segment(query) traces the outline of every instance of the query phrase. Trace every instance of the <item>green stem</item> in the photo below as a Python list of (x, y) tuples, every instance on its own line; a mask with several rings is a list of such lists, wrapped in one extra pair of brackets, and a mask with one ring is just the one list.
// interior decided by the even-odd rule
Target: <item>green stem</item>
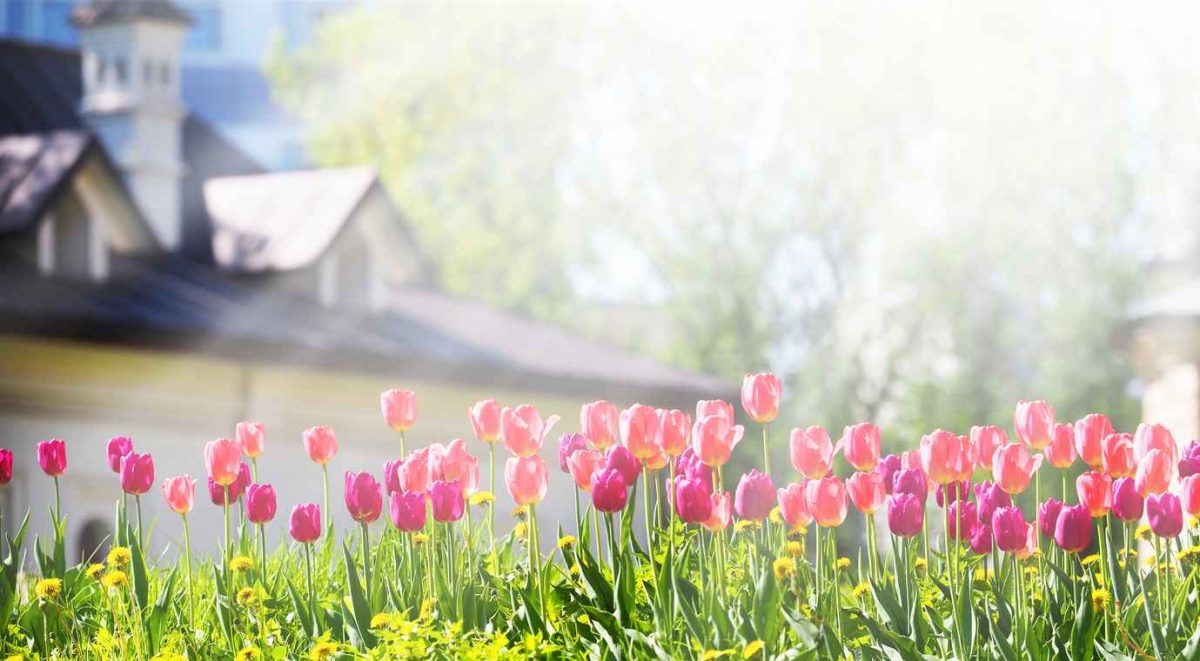
[(770, 463), (769, 456), (768, 433), (768, 424), (762, 424), (762, 444), (763, 450), (764, 472), (770, 478)]
[(188, 610), (190, 626), (191, 630), (188, 637), (191, 638), (195, 631), (194, 606), (194, 593), (192, 577), (192, 571), (190, 558), (191, 554), (190, 535), (190, 529), (186, 513), (182, 515), (185, 538), (185, 563), (187, 575), (188, 589)]
[(403, 460), (406, 456), (406, 439), (404, 431), (400, 431), (400, 458)]
[(225, 551), (225, 556), (226, 563), (225, 572), (228, 572), (228, 563), (232, 556), (231, 553), (229, 517), (229, 489), (228, 485), (223, 485), (223, 504)]
[(493, 544), (495, 539), (494, 530), (494, 499), (496, 495), (495, 488), (495, 440), (489, 444), (489, 493), (491, 493), (493, 498), (493, 503), (489, 505), (489, 549)]
[(323, 482), (324, 510), (326, 516), (328, 519), (327, 529), (331, 535), (334, 528), (333, 515), (329, 505), (329, 485), (327, 464), (322, 464)]
[(369, 597), (371, 591), (371, 580), (369, 560), (369, 554), (370, 542), (368, 524), (365, 520), (361, 522), (362, 546), (362, 559), (364, 570), (364, 590)]
[(140, 494), (135, 494), (135, 500), (138, 517), (138, 532), (139, 546), (144, 547), (143, 519), (142, 508), (140, 502)]
[(655, 565), (653, 555), (653, 543), (650, 522), (651, 513), (649, 505), (649, 501), (650, 483), (649, 485), (650, 473), (647, 460), (643, 460), (643, 474), (645, 478), (642, 493), (644, 524), (646, 536), (646, 548), (647, 556), (652, 572), (652, 576), (656, 576)]
[(305, 551), (306, 567), (306, 578), (308, 591), (311, 616), (312, 621), (310, 623), (312, 637), (316, 637), (320, 632), (317, 607), (317, 603), (312, 575), (311, 543), (304, 543), (303, 546)]

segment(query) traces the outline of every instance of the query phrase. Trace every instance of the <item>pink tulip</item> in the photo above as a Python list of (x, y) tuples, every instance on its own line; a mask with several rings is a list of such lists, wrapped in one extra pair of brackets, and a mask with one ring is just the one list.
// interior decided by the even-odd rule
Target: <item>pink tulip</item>
[(1182, 509), (1180, 499), (1174, 494), (1168, 493), (1152, 494), (1146, 497), (1145, 507), (1146, 511), (1146, 517), (1151, 529), (1157, 537), (1169, 539), (1178, 536), (1182, 529), (1183, 521)]
[(639, 461), (643, 461), (651, 457), (660, 449), (658, 445), (658, 429), (659, 423), (657, 410), (652, 407), (640, 404), (635, 404), (621, 412), (619, 420), (621, 437), (624, 444)]
[(701, 525), (711, 532), (718, 532), (728, 527), (732, 520), (732, 500), (728, 492), (721, 492), (712, 494), (711, 501), (711, 517)]
[(1027, 523), (1025, 527), (1026, 533), (1025, 543), (1020, 547), (1016, 549), (1012, 552), (1014, 557), (1019, 560), (1025, 560), (1033, 556), (1038, 547), (1037, 528), (1033, 525)]
[(808, 505), (815, 521), (820, 527), (835, 527), (840, 525), (845, 519), (848, 509), (847, 492), (844, 484), (841, 479), (835, 476), (830, 476), (819, 479), (808, 481), (805, 486)]
[(1074, 430), (1070, 424), (1055, 424), (1052, 429), (1052, 436), (1051, 441), (1043, 451), (1045, 461), (1055, 468), (1064, 469), (1069, 467), (1075, 462)]
[(919, 448), (901, 453), (901, 460), (902, 468), (913, 470), (923, 470), (921, 455)]
[(894, 454), (890, 454), (881, 458), (874, 470), (880, 477), (885, 487), (886, 492), (890, 495), (892, 491), (892, 487), (895, 474), (901, 470), (902, 464), (900, 456)]
[(235, 440), (242, 453), (252, 459), (262, 455), (265, 449), (265, 428), (262, 423), (242, 421), (235, 426)]
[(923, 504), (926, 502), (928, 493), (928, 482), (923, 471), (918, 468), (914, 469), (903, 468), (895, 473), (893, 477), (892, 493), (907, 493), (916, 496)]
[(574, 452), (569, 456), (567, 462), (570, 473), (577, 487), (585, 491), (590, 491), (592, 475), (604, 465), (604, 456), (599, 450), (582, 449)]
[(1139, 461), (1136, 476), (1136, 485), (1139, 492), (1143, 495), (1164, 493), (1169, 489), (1176, 470), (1176, 464), (1168, 454), (1159, 448), (1151, 448)]
[(424, 492), (430, 478), (431, 447), (424, 447), (410, 453), (408, 457), (396, 466), (396, 479), (398, 490), (417, 492)]
[(66, 447), (64, 441), (60, 439), (52, 439), (37, 443), (37, 456), (40, 467), (47, 476), (56, 477), (64, 474), (67, 467)]
[(977, 511), (977, 503), (961, 499), (950, 503), (946, 524), (949, 538), (959, 541), (969, 542), (973, 535), (977, 526), (981, 525)]
[(920, 533), (923, 526), (924, 504), (911, 494), (895, 494), (890, 498), (888, 508), (888, 521), (889, 529), (894, 535), (905, 538), (914, 536)]
[(397, 491), (391, 495), (389, 505), (389, 517), (393, 525), (399, 530), (405, 532), (417, 532), (425, 527), (427, 514), (426, 501), (426, 495), (422, 492)]
[(628, 494), (627, 485), (625, 478), (620, 471), (614, 468), (608, 468), (593, 473), (592, 477), (591, 492), (593, 505), (597, 511), (610, 513), (622, 510), (626, 506)]
[(487, 443), (492, 443), (499, 439), (500, 433), (500, 420), (501, 406), (493, 399), (486, 399), (478, 402), (468, 409), (468, 417), (477, 439)]
[(833, 444), (827, 432), (819, 426), (811, 426), (805, 429), (801, 428), (792, 429), (789, 441), (790, 456), (794, 468), (808, 479), (813, 480), (823, 478), (830, 472), (835, 451)]
[(132, 451), (122, 459), (120, 475), (120, 484), (123, 491), (128, 494), (139, 495), (146, 493), (151, 489), (154, 481), (154, 465), (152, 456), (148, 453), (140, 454)]
[(1144, 496), (1137, 491), (1136, 482), (1133, 478), (1123, 477), (1113, 481), (1113, 503), (1111, 511), (1116, 518), (1126, 522), (1136, 521), (1142, 517), (1144, 510)]
[(464, 491), (471, 479), (472, 467), (477, 465), (477, 460), (468, 452), (465, 440), (458, 438), (451, 441), (436, 457), (430, 455), (429, 473), (430, 479), (458, 483)]
[(879, 474), (872, 471), (870, 472), (856, 472), (847, 480), (846, 485), (848, 494), (855, 507), (865, 514), (870, 515), (877, 511), (883, 504), (887, 494), (883, 481)]
[(411, 390), (402, 390), (392, 389), (383, 392), (380, 396), (381, 411), (387, 425), (395, 432), (404, 432), (411, 428), (415, 423), (417, 416), (417, 407), (415, 393)]
[(296, 542), (303, 543), (312, 543), (321, 537), (321, 515), (320, 508), (316, 503), (296, 504), (291, 513), (289, 523), (289, 533)]
[(995, 451), (1008, 442), (1007, 435), (1002, 428), (994, 426), (973, 426), (969, 433), (970, 442), (975, 451), (976, 467), (982, 469), (990, 471), (992, 466), (993, 458)]
[(564, 433), (560, 436), (558, 452), (559, 466), (562, 472), (569, 472), (569, 468), (568, 461), (571, 455), (578, 451), (588, 449), (588, 442), (586, 437), (581, 434)]
[(6, 485), (11, 481), (13, 474), (13, 454), (11, 450), (6, 448), (0, 448), (0, 485)]
[(1051, 540), (1054, 539), (1057, 522), (1057, 520), (1063, 509), (1065, 503), (1053, 498), (1049, 498), (1037, 507), (1037, 525), (1042, 535)]
[(1044, 449), (1051, 439), (1052, 428), (1055, 423), (1055, 412), (1052, 406), (1045, 401), (1039, 400), (1030, 402), (1022, 400), (1017, 404), (1014, 415), (1014, 427), (1020, 441), (1033, 450), (1039, 450)]
[(672, 458), (678, 456), (687, 448), (692, 425), (692, 421), (689, 415), (677, 409), (667, 410), (658, 410), (659, 417), (658, 436), (660, 445), (665, 453)]
[(382, 487), (368, 471), (346, 471), (344, 481), (344, 499), (347, 510), (354, 520), (361, 523), (371, 523), (377, 520), (382, 512), (383, 500)]
[(866, 471), (873, 470), (881, 455), (881, 440), (879, 428), (871, 423), (859, 423), (845, 428), (841, 442), (842, 451), (848, 462), (858, 471)]
[(978, 555), (987, 555), (993, 551), (993, 539), (990, 521), (986, 523), (980, 523), (974, 527), (969, 544), (972, 552)]
[(207, 483), (211, 501), (215, 505), (225, 505), (226, 494), (228, 494), (228, 501), (231, 505), (239, 501), (251, 481), (249, 467), (243, 462), (239, 461), (237, 476), (233, 483), (223, 486), (219, 484), (211, 477), (207, 478)]
[(618, 445), (609, 448), (605, 456), (604, 469), (615, 469), (620, 471), (625, 479), (627, 485), (632, 486), (637, 480), (641, 472), (641, 465), (627, 448)]
[(400, 460), (389, 460), (384, 463), (383, 469), (384, 485), (385, 493), (389, 495), (398, 491), (402, 490), (398, 470), (403, 462)]
[(1183, 449), (1182, 455), (1178, 463), (1178, 473), (1180, 478), (1187, 477), (1194, 474), (1200, 473), (1200, 445), (1197, 441), (1193, 440)]
[(270, 484), (251, 483), (247, 488), (245, 498), (246, 517), (253, 524), (264, 524), (273, 520), (277, 510), (277, 502), (275, 490)]
[(929, 480), (936, 484), (946, 484), (964, 479), (964, 474), (969, 475), (974, 463), (966, 437), (939, 429), (922, 437), (920, 448), (921, 466)]
[(977, 510), (980, 522), (989, 525), (996, 510), (1003, 507), (1011, 507), (1013, 504), (1011, 495), (999, 485), (991, 482), (980, 482), (975, 487)]
[(670, 462), (670, 457), (660, 448), (656, 448), (655, 453), (645, 460), (644, 468), (648, 471), (658, 471), (667, 466)]
[(428, 495), (435, 521), (444, 523), (457, 521), (463, 517), (465, 503), (461, 485), (457, 482), (435, 481), (429, 486)]
[(241, 452), (234, 442), (228, 439), (222, 438), (207, 443), (205, 447), (205, 462), (208, 475), (218, 486), (228, 486), (237, 480), (241, 463)]
[(1139, 464), (1143, 461), (1151, 450), (1158, 449), (1168, 457), (1172, 466), (1178, 462), (1179, 448), (1170, 431), (1164, 426), (1160, 424), (1153, 424), (1143, 423), (1138, 426), (1134, 436), (1134, 455)]
[(935, 492), (935, 499), (938, 506), (944, 508), (949, 504), (953, 503), (966, 498), (971, 488), (970, 482), (964, 481), (951, 482), (945, 485), (937, 485)]
[(696, 413), (695, 417), (697, 421), (712, 416), (724, 418), (732, 426), (735, 421), (735, 413), (732, 404), (723, 400), (702, 400), (697, 402)]
[(1136, 464), (1134, 455), (1133, 436), (1127, 433), (1114, 433), (1108, 435), (1102, 442), (1102, 463), (1105, 471), (1113, 478), (1126, 477), (1133, 477), (1136, 472)]
[(544, 421), (535, 407), (528, 405), (521, 405), (514, 408), (504, 407), (501, 412), (501, 428), (505, 446), (515, 455), (522, 457), (536, 455), (541, 448), (545, 437), (559, 420), (559, 416), (552, 416)]
[(600, 400), (591, 403), (582, 405), (580, 415), (580, 429), (596, 449), (604, 451), (616, 441), (618, 434), (618, 410), (611, 402)]
[(1102, 442), (1108, 435), (1113, 433), (1111, 422), (1107, 416), (1100, 414), (1090, 414), (1075, 422), (1074, 429), (1074, 439), (1076, 451), (1079, 457), (1084, 463), (1093, 468), (1099, 468), (1103, 462)]
[(128, 454), (133, 451), (133, 442), (127, 437), (121, 436), (113, 437), (108, 440), (106, 449), (108, 464), (112, 471), (119, 474), (121, 470), (121, 460)]
[(1087, 548), (1091, 545), (1093, 537), (1093, 528), (1092, 517), (1084, 505), (1063, 506), (1056, 520), (1054, 540), (1061, 549), (1070, 553), (1077, 553)]
[(711, 494), (714, 489), (713, 477), (714, 473), (713, 468), (703, 463), (690, 446), (676, 459), (676, 466), (677, 474), (689, 477), (689, 478), (702, 480)]
[(773, 373), (762, 373), (758, 374), (747, 374), (744, 378), (741, 393), (741, 400), (743, 408), (752, 419), (761, 424), (769, 423), (777, 417), (782, 391), (782, 386), (779, 379)]
[(1080, 475), (1076, 481), (1078, 502), (1086, 508), (1093, 518), (1100, 518), (1107, 515), (1112, 506), (1112, 478), (1100, 471), (1089, 471)]
[(1026, 542), (1029, 524), (1025, 521), (1022, 510), (1017, 507), (998, 508), (993, 515), (991, 526), (996, 545), (1001, 551), (1012, 553), (1022, 548)]
[(505, 481), (507, 489), (514, 502), (519, 505), (535, 505), (543, 500), (547, 491), (548, 479), (548, 468), (539, 455), (510, 457), (505, 466)]
[(684, 523), (693, 524), (701, 524), (709, 520), (712, 515), (712, 495), (711, 488), (699, 479), (683, 476), (677, 477), (674, 486), (674, 501), (676, 513)]
[(179, 515), (185, 515), (191, 511), (194, 503), (195, 481), (188, 475), (165, 478), (162, 484), (162, 490), (165, 501), (170, 509)]
[(721, 466), (729, 460), (733, 449), (741, 440), (745, 429), (740, 425), (732, 425), (731, 418), (727, 418), (721, 415), (712, 415), (697, 419), (693, 427), (692, 436), (692, 446), (696, 454), (706, 466)]
[(1019, 494), (1027, 488), (1033, 475), (1040, 466), (1042, 459), (1041, 455), (1031, 456), (1026, 446), (1018, 443), (1010, 443), (997, 450), (994, 456), (992, 472), (996, 482), (1005, 491), (1011, 494)]
[(737, 514), (741, 519), (760, 521), (768, 516), (775, 503), (775, 490), (770, 477), (752, 468), (748, 473), (743, 474), (736, 489), (734, 506)]
[(315, 426), (304, 431), (302, 436), (305, 447), (310, 459), (315, 463), (322, 465), (328, 464), (338, 452), (338, 443), (334, 432), (331, 428), (320, 426)]
[(1180, 488), (1181, 504), (1183, 509), (1188, 515), (1193, 517), (1200, 516), (1200, 474), (1195, 474), (1184, 478), (1180, 482)]
[(777, 489), (776, 496), (781, 516), (789, 528), (806, 528), (812, 521), (812, 515), (808, 507), (804, 483), (792, 483), (786, 486), (788, 487)]

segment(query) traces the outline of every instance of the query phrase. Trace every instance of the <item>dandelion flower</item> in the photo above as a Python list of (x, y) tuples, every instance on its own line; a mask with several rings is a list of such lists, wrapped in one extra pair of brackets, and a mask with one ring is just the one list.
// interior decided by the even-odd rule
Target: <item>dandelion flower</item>
[(412, 536), (412, 542), (416, 545), (421, 545), (427, 543), (429, 540), (429, 535), (422, 533), (417, 533)]
[(576, 537), (571, 535), (566, 535), (558, 539), (557, 544), (558, 548), (565, 550), (570, 548), (575, 545), (576, 541)]
[(494, 503), (495, 497), (491, 492), (485, 491), (481, 491), (473, 494), (469, 497), (469, 503), (471, 506), (475, 506)]
[(914, 565), (915, 569), (919, 571), (926, 571), (928, 567), (928, 563), (926, 559), (922, 557), (915, 560)]
[(256, 589), (252, 587), (245, 587), (238, 591), (236, 597), (237, 603), (243, 606), (250, 606), (256, 603), (258, 599), (258, 593)]
[(99, 577), (105, 568), (103, 564), (98, 563), (94, 563), (89, 565), (85, 571), (86, 576), (94, 580), (99, 580)]
[(780, 557), (775, 560), (773, 564), (773, 568), (776, 579), (780, 581), (791, 579), (795, 574), (795, 561), (790, 557)]
[(745, 646), (742, 652), (742, 659), (750, 659), (760, 652), (764, 646), (764, 642), (761, 640), (754, 640)]
[(262, 654), (258, 648), (253, 646), (248, 646), (239, 651), (236, 656), (237, 661), (256, 661), (262, 658)]
[(852, 592), (852, 596), (857, 599), (861, 597), (865, 594), (870, 590), (870, 585), (866, 582), (861, 582), (853, 588)]
[(804, 554), (804, 546), (802, 542), (794, 541), (788, 541), (785, 546), (785, 552), (791, 556), (799, 556)]
[(835, 564), (835, 568), (840, 571), (848, 568), (851, 566), (851, 562), (849, 558), (841, 557), (837, 559)]
[(125, 587), (128, 583), (128, 577), (123, 571), (117, 570), (110, 570), (104, 577), (102, 581), (105, 586), (110, 589), (117, 589)]
[(52, 601), (56, 599), (61, 595), (62, 589), (62, 580), (57, 578), (41, 579), (36, 585), (35, 590), (36, 596), (43, 601)]
[(1094, 609), (1098, 611), (1106, 610), (1111, 600), (1111, 596), (1108, 590), (1102, 589), (1098, 589), (1093, 591), (1091, 596)]
[(122, 547), (118, 546), (111, 549), (107, 557), (107, 564), (111, 567), (122, 567), (128, 565), (131, 560), (131, 551), (126, 547)]
[(236, 572), (242, 572), (250, 570), (253, 566), (253, 560), (246, 556), (236, 556), (229, 561), (229, 568)]
[(1090, 554), (1082, 559), (1080, 562), (1082, 566), (1089, 566), (1099, 561), (1099, 554)]

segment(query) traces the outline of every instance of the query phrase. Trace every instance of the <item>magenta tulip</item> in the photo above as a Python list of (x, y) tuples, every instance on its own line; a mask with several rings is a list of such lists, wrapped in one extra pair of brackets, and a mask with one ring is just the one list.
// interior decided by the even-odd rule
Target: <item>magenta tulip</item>
[(588, 442), (585, 436), (581, 434), (564, 433), (560, 437), (559, 441), (558, 454), (559, 465), (562, 472), (566, 473), (570, 472), (568, 461), (571, 455), (578, 450), (584, 450), (588, 448)]
[(389, 506), (389, 513), (392, 524), (399, 530), (405, 532), (415, 532), (424, 528), (426, 523), (426, 494), (421, 492), (398, 491), (391, 494)]
[(616, 445), (609, 448), (605, 457), (605, 469), (618, 470), (622, 475), (627, 486), (631, 486), (636, 482), (641, 470), (641, 464), (628, 448), (621, 445)]
[(888, 506), (888, 520), (889, 530), (894, 534), (901, 537), (911, 537), (920, 533), (923, 525), (924, 503), (913, 494), (905, 493), (896, 493), (891, 497)]
[(712, 512), (711, 486), (707, 484), (701, 479), (684, 476), (677, 477), (674, 487), (675, 509), (677, 514), (682, 521), (689, 524), (701, 524), (710, 519)]
[(902, 467), (902, 460), (900, 456), (895, 454), (890, 454), (881, 458), (875, 468), (875, 472), (879, 474), (887, 494), (890, 495), (893, 489), (894, 476)]
[(1144, 510), (1144, 498), (1137, 488), (1135, 479), (1127, 477), (1115, 479), (1112, 485), (1112, 504), (1111, 513), (1120, 520), (1127, 522), (1137, 521), (1142, 517)]
[(40, 467), (47, 476), (57, 477), (63, 474), (67, 468), (66, 443), (60, 439), (52, 439), (37, 443), (37, 458)]
[(1049, 498), (1038, 506), (1037, 515), (1038, 528), (1041, 534), (1048, 539), (1053, 540), (1055, 536), (1055, 532), (1058, 518), (1064, 506), (1064, 503), (1054, 498)]
[(465, 504), (461, 485), (457, 482), (434, 481), (429, 487), (428, 494), (434, 518), (436, 521), (444, 523), (456, 521), (462, 518)]
[(289, 522), (289, 534), (296, 541), (300, 543), (312, 543), (321, 537), (321, 514), (320, 507), (315, 503), (298, 504), (292, 510)]
[(734, 510), (741, 519), (760, 521), (766, 518), (775, 504), (775, 490), (770, 477), (760, 472), (756, 469), (752, 469), (742, 476), (735, 492)]
[(996, 545), (1000, 550), (1011, 553), (1024, 548), (1028, 533), (1028, 525), (1020, 508), (1016, 507), (1000, 507), (993, 514), (991, 526)]
[(1178, 536), (1182, 529), (1183, 517), (1181, 501), (1174, 493), (1163, 493), (1147, 495), (1145, 502), (1146, 517), (1151, 529), (1157, 537), (1169, 539)]
[(277, 500), (275, 491), (272, 485), (266, 484), (252, 483), (247, 487), (245, 495), (245, 505), (247, 518), (251, 523), (264, 524), (273, 520), (277, 510)]
[(122, 458), (120, 473), (120, 484), (123, 492), (133, 495), (140, 495), (148, 492), (154, 484), (154, 464), (152, 456), (148, 453), (141, 454), (132, 451)]
[(121, 473), (121, 459), (133, 451), (133, 442), (127, 437), (121, 436), (113, 437), (108, 440), (106, 450), (108, 464), (113, 473)]
[(383, 499), (381, 486), (368, 471), (346, 471), (344, 478), (344, 499), (347, 510), (354, 520), (361, 523), (371, 523), (378, 519), (382, 511)]
[(597, 511), (609, 513), (620, 511), (626, 506), (628, 497), (627, 482), (623, 473), (618, 468), (606, 468), (593, 473), (591, 486), (592, 502)]
[(987, 523), (978, 523), (972, 533), (969, 543), (972, 552), (978, 555), (987, 555), (992, 552), (993, 539), (991, 526)]
[(892, 489), (892, 494), (908, 493), (915, 496), (924, 504), (927, 498), (928, 488), (928, 482), (922, 470), (918, 469), (901, 469), (894, 474)]
[(969, 541), (975, 532), (975, 528), (980, 525), (977, 510), (977, 503), (963, 499), (952, 502), (949, 507), (947, 523), (949, 538), (961, 541)]
[(1059, 514), (1056, 522), (1054, 540), (1060, 548), (1070, 553), (1077, 553), (1091, 546), (1093, 535), (1093, 519), (1086, 506), (1080, 505), (1064, 506)]

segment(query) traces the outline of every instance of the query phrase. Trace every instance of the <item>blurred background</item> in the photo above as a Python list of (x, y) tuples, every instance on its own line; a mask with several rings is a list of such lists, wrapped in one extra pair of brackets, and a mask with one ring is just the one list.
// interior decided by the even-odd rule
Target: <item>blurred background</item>
[[(409, 447), (470, 435), (465, 407), (487, 396), (565, 417), (557, 431), (576, 431), (578, 404), (600, 398), (691, 409), (696, 398), (735, 398), (743, 373), (771, 369), (785, 381), (784, 409), (772, 429), (777, 465), (786, 465), (786, 432), (794, 425), (880, 423), (888, 450), (911, 448), (930, 429), (1009, 423), (1016, 399), (1048, 399), (1065, 422), (1099, 410), (1128, 432), (1143, 418), (1166, 423), (1182, 443), (1200, 430), (1200, 286), (1194, 262), (1200, 251), (1200, 21), (1187, 3), (1016, 2), (986, 9), (944, 2), (868, 3), (405, 2), (400, 0), (2, 0), (0, 32), (0, 443), (18, 448), (18, 476), (5, 494), (5, 512), (44, 507), (50, 486), (32, 459), (36, 440), (66, 438), (72, 463), (64, 486), (78, 551), (101, 544), (119, 490), (101, 459), (106, 438), (123, 433), (154, 454), (160, 475), (202, 472), (201, 445), (248, 418), (268, 425), (265, 479), (280, 484), (281, 509), (319, 497), (319, 472), (300, 451), (300, 430), (319, 423), (335, 427), (344, 449), (331, 470), (380, 466), (399, 446), (378, 415), (377, 392), (390, 386), (416, 389), (421, 413)], [(198, 505), (200, 525), (215, 526), (220, 509)], [(565, 525), (571, 508), (561, 499), (546, 505)], [(179, 533), (164, 520), (155, 538), (165, 544)], [(147, 509), (169, 514), (152, 492)]]

